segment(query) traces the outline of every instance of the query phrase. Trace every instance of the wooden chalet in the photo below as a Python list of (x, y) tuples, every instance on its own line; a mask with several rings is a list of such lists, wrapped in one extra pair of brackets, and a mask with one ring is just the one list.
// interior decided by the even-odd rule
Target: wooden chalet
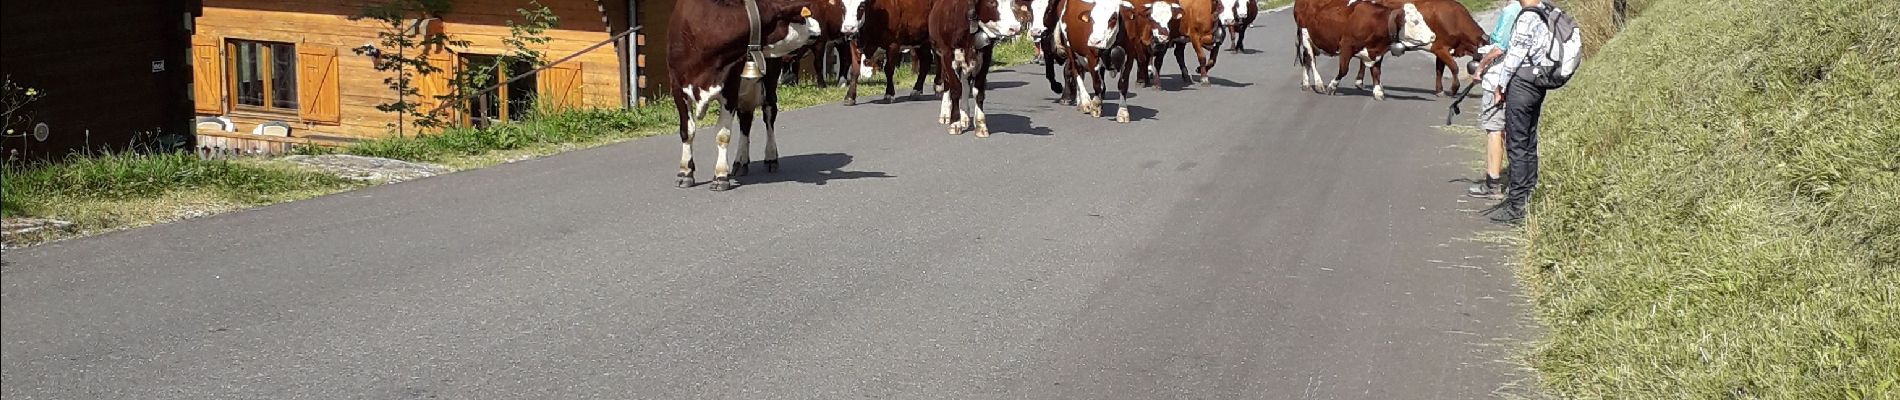
[[(391, 75), (375, 70), (372, 57), (351, 51), (375, 43), (382, 28), (377, 20), (349, 20), (374, 0), (205, 0), (190, 43), (195, 69), (193, 84), (195, 114), (199, 117), (199, 145), (281, 148), (286, 143), (338, 144), (363, 139), (415, 133), (396, 113), (379, 111), (375, 106), (393, 101), (398, 94), (383, 81)], [(608, 0), (541, 0), (559, 19), (557, 27), (546, 32), (552, 40), (543, 50), (550, 61), (574, 57), (537, 71), (521, 67), (503, 68), (497, 78), (526, 77), (470, 99), (470, 112), (443, 116), (459, 124), (475, 124), (521, 117), (521, 108), (538, 102), (558, 107), (612, 108), (638, 105), (648, 76), (662, 77), (642, 68), (649, 58), (662, 65), (663, 45), (648, 49), (643, 34), (628, 31), (645, 21), (664, 22), (672, 1)], [(444, 33), (451, 39), (470, 41), (469, 47), (429, 54), (430, 63), (447, 71), (489, 60), (507, 50), (502, 40), (510, 33), (505, 21), (522, 19), (517, 10), (531, 6), (529, 0), (457, 0), (447, 13), (412, 24), (418, 28)], [(448, 73), (414, 79), (422, 98), (413, 100), (428, 108), (437, 108), (432, 96), (448, 92)], [(664, 31), (664, 27), (649, 25), (640, 31)]]

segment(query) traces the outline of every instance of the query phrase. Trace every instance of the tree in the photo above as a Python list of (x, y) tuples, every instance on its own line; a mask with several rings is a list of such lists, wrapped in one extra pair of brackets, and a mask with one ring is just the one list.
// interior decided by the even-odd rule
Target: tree
[(435, 113), (421, 109), (419, 91), (413, 84), (415, 78), (446, 72), (429, 63), (429, 53), (467, 47), (469, 43), (464, 40), (453, 40), (440, 32), (427, 32), (423, 24), (426, 20), (444, 15), (452, 8), (452, 0), (386, 0), (366, 6), (359, 14), (350, 17), (351, 21), (372, 20), (380, 24), (376, 43), (353, 49), (353, 53), (372, 57), (374, 69), (390, 75), (383, 82), (396, 93), (395, 100), (376, 105), (378, 111), (398, 113), (398, 122), (393, 125), (401, 137), (405, 118), (418, 129), (441, 127), (445, 122)]
[[(516, 9), (523, 21), (518, 23), (513, 20), (506, 21), (510, 34), (502, 39), (503, 45), (508, 48), (508, 53), (495, 56), (492, 64), (471, 66), (460, 71), (450, 80), (458, 95), (444, 100), (445, 104), (453, 103), (458, 110), (466, 111), (467, 105), (461, 101), (464, 93), (469, 95), (495, 89), (503, 83), (494, 81), (498, 71), (507, 71), (507, 66), (525, 64), (532, 70), (539, 70), (547, 66), (547, 57), (542, 49), (552, 40), (545, 32), (558, 26), (558, 17), (548, 8), (536, 0), (529, 3), (528, 7)], [(513, 80), (519, 77), (508, 77)]]

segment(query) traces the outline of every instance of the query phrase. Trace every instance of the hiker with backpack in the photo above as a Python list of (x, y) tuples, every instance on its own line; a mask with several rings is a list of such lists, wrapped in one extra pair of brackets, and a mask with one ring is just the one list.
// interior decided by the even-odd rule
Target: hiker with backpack
[(1504, 158), (1504, 127), (1505, 123), (1500, 91), (1510, 75), (1506, 68), (1495, 62), (1507, 50), (1514, 24), (1522, 9), (1518, 2), (1512, 1), (1499, 10), (1489, 37), (1490, 44), (1480, 48), (1479, 53), (1484, 54), (1478, 64), (1489, 68), (1480, 67), (1471, 73), (1472, 85), (1481, 87), (1485, 90), (1480, 105), (1479, 126), (1486, 134), (1486, 148), (1484, 177), (1467, 190), (1468, 196), (1493, 200), (1503, 200), (1503, 195), (1501, 183)]
[(1504, 110), (1505, 146), (1508, 152), (1510, 176), (1501, 202), (1487, 211), (1493, 222), (1519, 224), (1525, 217), (1525, 209), (1537, 181), (1537, 134), (1546, 91), (1562, 87), (1576, 70), (1581, 50), (1580, 33), (1573, 18), (1544, 0), (1517, 0), (1523, 10), (1517, 16), (1504, 55), (1496, 60), (1497, 68), (1504, 68), (1508, 77), (1501, 86), (1496, 87)]

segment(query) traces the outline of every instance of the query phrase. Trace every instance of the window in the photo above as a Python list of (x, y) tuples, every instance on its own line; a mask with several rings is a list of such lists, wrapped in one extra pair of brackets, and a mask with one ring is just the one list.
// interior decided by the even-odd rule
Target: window
[[(524, 61), (512, 62), (504, 68), (499, 67), (497, 57), (484, 55), (463, 55), (462, 60), (463, 67), (485, 74), (492, 74), (482, 88), (492, 86), (496, 87), (469, 98), (468, 110), (469, 125), (478, 127), (487, 125), (495, 121), (524, 119), (534, 107), (538, 88), (537, 77), (531, 72), (535, 69), (531, 63)], [(526, 75), (520, 79), (510, 82), (502, 83), (513, 77)]]
[(232, 40), (227, 43), (228, 78), (233, 92), (231, 99), (233, 108), (272, 111), (294, 111), (298, 110), (297, 81), (297, 54), (291, 44), (242, 40)]

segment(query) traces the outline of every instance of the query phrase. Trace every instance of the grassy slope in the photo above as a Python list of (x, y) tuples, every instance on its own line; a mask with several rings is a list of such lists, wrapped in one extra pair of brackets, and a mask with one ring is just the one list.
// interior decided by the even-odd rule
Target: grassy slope
[[(24, 169), (8, 167), (0, 177), (0, 216), (54, 218), (74, 222), (73, 232), (42, 231), (29, 237), (6, 237), (8, 244), (33, 243), (57, 238), (127, 228), (334, 193), (367, 185), (298, 169), (282, 161), (250, 159), (227, 161), (204, 161), (191, 156), (122, 154), (73, 159), (59, 164)], [(670, 100), (661, 99), (632, 110), (587, 110), (564, 112), (481, 130), (457, 129), (423, 137), (389, 138), (360, 143), (337, 151), (352, 154), (443, 164), (456, 169), (479, 168), (516, 160), (673, 132), (677, 122)], [(843, 88), (800, 85), (781, 88), (781, 109), (788, 110), (842, 100)], [(1025, 40), (998, 45), (994, 63), (1009, 66), (1029, 61), (1033, 51)], [(908, 66), (899, 68), (899, 82), (911, 82)], [(881, 89), (883, 76), (860, 84)]]
[[(1561, 398), (1773, 398), (1786, 399), (1900, 399), (1900, 49), (1900, 6), (1886, 0), (1793, 0), (1765, 2), (1654, 0), (1643, 14), (1591, 59), (1578, 79), (1551, 97), (1542, 138), (1543, 186), (1533, 203), (1528, 254), (1521, 275), (1546, 336), (1528, 357), (1546, 391)], [(1565, 3), (1577, 10), (1608, 9), (1604, 0)], [(1607, 17), (1585, 18), (1603, 38)]]

